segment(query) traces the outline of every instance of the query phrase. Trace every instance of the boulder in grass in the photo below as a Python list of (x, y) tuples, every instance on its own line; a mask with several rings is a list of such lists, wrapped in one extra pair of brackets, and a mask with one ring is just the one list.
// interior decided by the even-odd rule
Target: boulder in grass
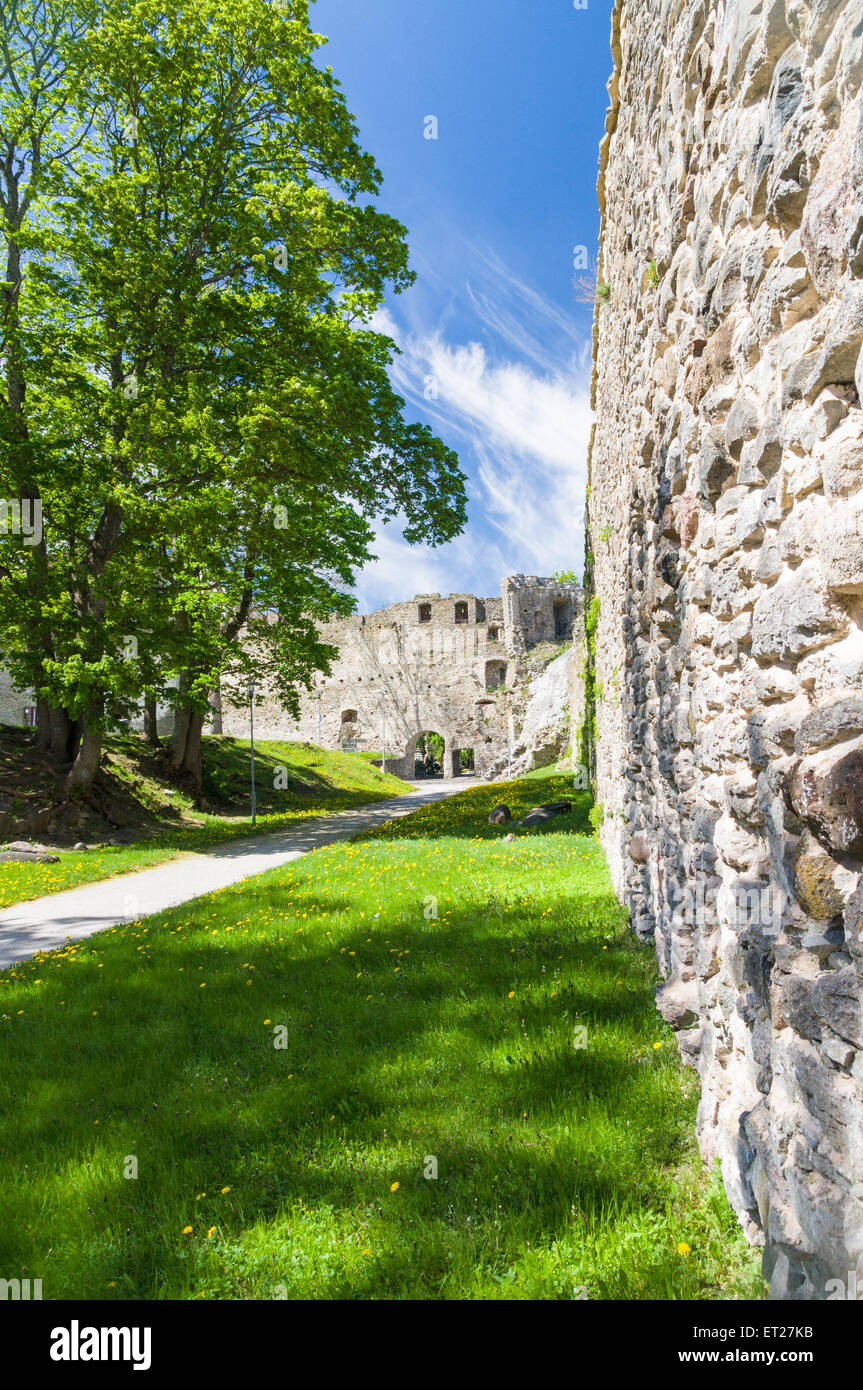
[(508, 823), (512, 818), (512, 814), (509, 807), (505, 803), (500, 803), (491, 810), (488, 819), (489, 825), (502, 825)]
[(545, 803), (540, 809), (546, 810), (556, 815), (563, 814), (569, 814), (572, 810), (572, 802), (569, 800), (562, 800), (550, 803)]
[(555, 813), (543, 806), (537, 806), (530, 809), (519, 824), (528, 827), (541, 824), (549, 821), (554, 818)]
[(0, 863), (58, 863), (60, 857), (38, 848), (29, 846), (23, 848), (10, 846), (0, 850)]

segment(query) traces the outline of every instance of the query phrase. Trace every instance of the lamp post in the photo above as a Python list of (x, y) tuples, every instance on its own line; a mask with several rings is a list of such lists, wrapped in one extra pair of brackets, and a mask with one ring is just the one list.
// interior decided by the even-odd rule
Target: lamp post
[(253, 705), (255, 690), (254, 682), (250, 681), (248, 685), (248, 692), (250, 708), (250, 741), (251, 763), (251, 799), (252, 825), (256, 826), (256, 802), (255, 779), (254, 740), (254, 724)]
[(382, 760), (381, 769), (383, 774), (386, 774), (386, 730), (385, 707), (385, 696), (382, 694), (381, 701), (382, 727)]

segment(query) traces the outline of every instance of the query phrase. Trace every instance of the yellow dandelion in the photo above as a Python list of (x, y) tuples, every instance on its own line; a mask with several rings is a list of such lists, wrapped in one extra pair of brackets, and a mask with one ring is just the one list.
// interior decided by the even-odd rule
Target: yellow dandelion
[(224, 1186), (221, 1190), (221, 1195), (225, 1195), (230, 1192), (231, 1188), (230, 1186)]
[(398, 1181), (394, 1181), (391, 1185), (390, 1191), (394, 1193), (398, 1190), (400, 1185)]
[(677, 1250), (680, 1255), (684, 1257), (688, 1256), (691, 1252), (691, 1248), (689, 1244), (685, 1242), (680, 1242), (677, 1246)]
[(662, 1045), (661, 1041), (658, 1041), (653, 1044), (654, 1051), (660, 1049)]
[(187, 1234), (192, 1233), (193, 1229), (192, 1225), (188, 1225), (183, 1228), (183, 1235)]
[(508, 998), (513, 998), (515, 994), (515, 991), (510, 991), (508, 995)]
[(207, 1238), (211, 1238), (216, 1232), (217, 1228), (213, 1225), (207, 1232)]

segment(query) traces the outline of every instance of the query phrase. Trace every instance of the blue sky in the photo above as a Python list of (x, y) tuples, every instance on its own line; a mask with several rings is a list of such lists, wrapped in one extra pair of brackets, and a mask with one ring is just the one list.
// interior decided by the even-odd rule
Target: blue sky
[[(463, 536), (440, 548), (407, 547), (396, 524), (378, 529), (377, 560), (360, 574), (357, 590), (360, 612), (430, 591), (496, 594), (504, 574), (582, 570), (584, 485), (588, 434), (591, 307), (578, 302), (572, 287), (574, 246), (596, 255), (599, 224), (595, 185), (611, 67), (609, 40), (612, 0), (591, 0), (577, 10), (572, 0), (319, 0), (310, 7), (313, 27), (330, 39), (320, 58), (331, 65), (385, 181), (379, 205), (407, 226), (417, 284), (405, 294), (391, 297), (378, 322), (402, 347), (393, 377), (413, 419), (426, 420), (457, 453), (468, 476), (469, 520)], [(437, 119), (437, 139), (426, 138), (430, 115)]]

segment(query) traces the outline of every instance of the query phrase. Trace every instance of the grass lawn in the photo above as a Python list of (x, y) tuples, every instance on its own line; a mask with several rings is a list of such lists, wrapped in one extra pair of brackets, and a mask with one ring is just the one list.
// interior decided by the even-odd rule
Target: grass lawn
[[(146, 836), (117, 846), (101, 845), (85, 851), (63, 850), (57, 864), (0, 864), (0, 908), (120, 874), (148, 868), (182, 854), (248, 835), (287, 828), (311, 817), (359, 806), (409, 792), (411, 786), (370, 766), (367, 761), (312, 745), (269, 741), (256, 744), (257, 827), (253, 828), (248, 804), (250, 780), (248, 742), (231, 738), (211, 738), (204, 741), (204, 785), (209, 796), (233, 809), (231, 814), (216, 815), (194, 811), (190, 797), (178, 791), (167, 805), (175, 819), (165, 821), (166, 788), (140, 772), (140, 740), (118, 737), (109, 742), (109, 765), (114, 776), (129, 783), (141, 804), (153, 814)], [(287, 769), (288, 788), (274, 786), (281, 768)]]
[(44, 1298), (319, 1299), (706, 1299), (761, 1296), (757, 1253), (748, 1248), (715, 1178), (703, 1173), (692, 1151), (697, 1079), (680, 1065), (672, 1035), (653, 1007), (653, 954), (635, 941), (611, 892), (601, 850), (587, 830), (588, 797), (580, 793), (574, 813), (506, 844), (485, 817), (502, 793), (517, 810), (564, 793), (572, 779), (483, 787), (228, 890), (21, 965), (0, 981), (0, 1277), (42, 1278)]

